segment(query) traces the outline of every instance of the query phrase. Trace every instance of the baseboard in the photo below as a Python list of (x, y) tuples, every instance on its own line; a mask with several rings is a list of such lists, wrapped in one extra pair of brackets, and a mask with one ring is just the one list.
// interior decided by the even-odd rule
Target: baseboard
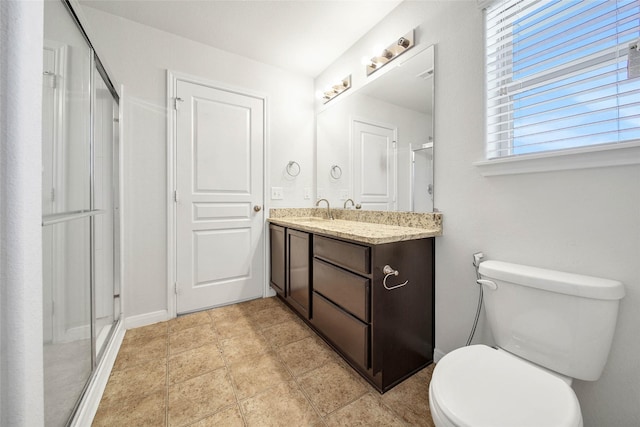
[(66, 329), (56, 342), (57, 343), (63, 343), (79, 341), (84, 340), (88, 340), (91, 336), (91, 332), (90, 325), (82, 325)]
[(123, 322), (118, 322), (114, 331), (113, 335), (106, 348), (101, 361), (98, 365), (87, 387), (70, 426), (75, 427), (82, 427), (91, 425), (97, 411), (117, 355), (125, 334), (125, 330)]
[(437, 348), (435, 348), (434, 351), (434, 363), (438, 363), (440, 359), (446, 355), (446, 353), (441, 350)]
[(134, 316), (127, 317), (124, 322), (125, 329), (130, 329), (150, 325), (152, 324), (169, 320), (171, 317), (169, 314), (168, 310), (162, 310)]

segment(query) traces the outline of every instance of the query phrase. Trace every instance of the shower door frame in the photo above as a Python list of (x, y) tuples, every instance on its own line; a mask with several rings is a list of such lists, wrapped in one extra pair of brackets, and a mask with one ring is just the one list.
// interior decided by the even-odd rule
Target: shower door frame
[[(89, 313), (88, 337), (90, 344), (90, 368), (86, 377), (81, 377), (85, 382), (72, 407), (64, 408), (70, 410), (67, 425), (82, 425), (92, 419), (98, 407), (100, 390), (104, 388), (117, 351), (124, 334), (122, 318), (120, 291), (122, 280), (122, 239), (121, 216), (122, 197), (121, 184), (121, 168), (122, 162), (121, 151), (122, 131), (121, 120), (122, 116), (121, 99), (99, 58), (69, 0), (60, 0), (88, 47), (89, 59), (88, 89), (89, 111), (87, 117), (89, 129), (87, 143), (89, 181), (88, 206), (76, 211), (69, 210), (60, 213), (56, 212), (42, 216), (42, 228), (51, 227), (56, 224), (71, 223), (75, 220), (84, 219), (88, 220), (88, 241), (86, 245), (88, 266), (88, 283), (83, 283), (83, 287), (88, 285), (89, 305), (86, 309)], [(96, 209), (95, 191), (96, 187), (95, 149), (96, 145), (95, 125), (96, 113), (96, 79), (101, 79), (112, 97), (108, 104), (112, 109), (111, 115), (113, 119), (109, 151), (102, 152), (111, 157), (110, 172), (110, 180), (103, 183), (111, 193), (111, 204), (107, 208), (112, 213), (112, 223), (107, 232), (113, 244), (110, 251), (112, 276), (108, 286), (112, 287), (112, 298), (113, 310), (109, 331), (105, 336), (101, 349), (97, 348), (96, 324), (97, 320), (96, 301), (97, 296), (96, 287), (97, 276), (96, 261), (96, 216), (107, 214), (107, 210)], [(50, 342), (56, 343), (57, 321), (52, 317), (54, 331)], [(65, 114), (65, 111), (54, 113), (54, 120), (65, 120), (55, 115)], [(55, 306), (56, 311), (60, 313), (63, 308)], [(59, 139), (59, 134), (54, 137)]]

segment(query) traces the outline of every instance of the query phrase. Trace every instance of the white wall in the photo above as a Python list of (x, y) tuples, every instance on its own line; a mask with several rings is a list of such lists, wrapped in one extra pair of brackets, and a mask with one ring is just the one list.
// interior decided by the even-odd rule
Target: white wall
[[(474, 0), (450, 2), (404, 2), (315, 81), (318, 88), (338, 75), (353, 73), (354, 86), (361, 84), (364, 73), (359, 59), (376, 44), (385, 44), (417, 25), (417, 44), (436, 44), (435, 163), (435, 204), (444, 214), (444, 236), (436, 238), (436, 348), (445, 353), (465, 344), (473, 320), (478, 292), (471, 263), (473, 253), (480, 250), (489, 258), (615, 279), (625, 282), (627, 295), (622, 302), (617, 329), (608, 363), (601, 379), (595, 382), (575, 382), (574, 387), (580, 400), (586, 427), (640, 425), (640, 363), (640, 342), (637, 338), (637, 326), (640, 322), (640, 192), (640, 166), (601, 168), (483, 178), (472, 163), (483, 158), (484, 113), (483, 78), (483, 17)], [(490, 335), (482, 323), (474, 341), (491, 343)]]
[[(266, 95), (268, 99), (267, 186), (284, 186), (284, 200), (270, 202), (269, 194), (265, 194), (266, 207), (310, 206), (312, 201), (303, 199), (303, 187), (314, 187), (314, 167), (313, 150), (315, 126), (313, 111), (313, 83), (312, 79), (235, 55), (93, 9), (84, 7), (82, 11), (86, 18), (89, 33), (98, 54), (116, 83), (125, 85), (124, 110), (124, 129), (122, 138), (123, 164), (124, 216), (124, 313), (126, 317), (150, 314), (167, 310), (166, 238), (167, 220), (166, 125), (166, 75), (167, 69), (192, 75)], [(301, 166), (301, 174), (296, 179), (289, 179), (284, 169), (289, 160), (296, 160)]]
[(42, 208), (41, 197), (42, 181), (41, 136), (42, 129), (43, 3), (36, 1), (1, 1), (0, 7), (0, 140), (0, 426), (39, 426), (44, 425), (42, 325)]

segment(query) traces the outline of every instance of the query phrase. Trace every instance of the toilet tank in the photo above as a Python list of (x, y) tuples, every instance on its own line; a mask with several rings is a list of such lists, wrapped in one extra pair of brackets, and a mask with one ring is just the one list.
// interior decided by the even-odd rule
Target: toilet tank
[(491, 260), (480, 263), (479, 272), (482, 278), (496, 284), (496, 289), (489, 283), (483, 285), (486, 314), (491, 329), (498, 346), (520, 357), (567, 376), (583, 380), (598, 380), (608, 357), (614, 333), (620, 299), (625, 295), (622, 282)]

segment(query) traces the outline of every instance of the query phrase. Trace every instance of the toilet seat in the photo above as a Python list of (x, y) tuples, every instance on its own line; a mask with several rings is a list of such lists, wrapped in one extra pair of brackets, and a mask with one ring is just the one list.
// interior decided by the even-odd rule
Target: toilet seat
[(448, 354), (439, 361), (434, 371), (430, 386), (430, 399), (434, 420), (437, 426), (482, 427), (529, 427), (550, 426), (557, 427), (582, 427), (582, 418), (578, 401), (571, 387), (560, 378), (513, 356), (505, 352), (496, 350), (484, 345), (474, 345), (458, 349)]

